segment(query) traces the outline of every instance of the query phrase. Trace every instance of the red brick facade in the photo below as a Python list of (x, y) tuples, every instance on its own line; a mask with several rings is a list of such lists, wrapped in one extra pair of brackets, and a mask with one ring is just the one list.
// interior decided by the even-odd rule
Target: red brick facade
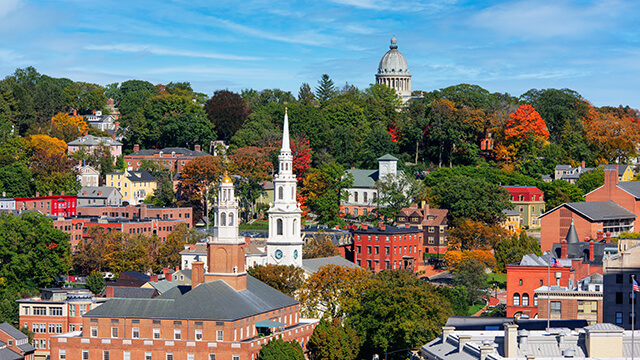
[(603, 232), (603, 222), (592, 222), (588, 219), (573, 211), (569, 208), (565, 206), (560, 206), (546, 214), (541, 219), (540, 244), (542, 252), (551, 251), (554, 243), (559, 243), (565, 238), (573, 220), (576, 231), (579, 239), (586, 239), (584, 238), (596, 239), (598, 235), (598, 231)]
[(179, 220), (187, 224), (190, 229), (193, 225), (193, 212), (191, 207), (164, 208), (154, 207), (143, 204), (136, 206), (131, 205), (127, 206), (95, 206), (77, 207), (78, 216), (92, 216), (99, 217), (103, 216), (114, 217), (123, 217), (129, 219), (137, 219), (152, 218), (170, 220)]
[(618, 174), (618, 170), (605, 169), (604, 185), (585, 195), (586, 202), (597, 201), (605, 201), (610, 200), (614, 202), (638, 216), (640, 213), (640, 199), (619, 187)]
[(65, 216), (71, 216), (76, 215), (77, 195), (65, 195), (64, 194), (57, 196), (44, 196), (40, 197), (37, 193), (35, 197), (15, 198), (15, 208), (20, 212), (29, 210), (38, 211), (46, 215)]
[[(580, 292), (565, 290), (553, 290), (548, 294), (545, 292), (539, 292), (538, 313), (541, 317), (546, 319), (548, 314), (551, 319), (581, 319), (588, 320), (591, 324), (596, 323), (601, 323), (603, 320), (603, 300), (602, 293), (586, 292)], [(551, 305), (551, 312), (548, 311), (548, 305)]]
[(385, 269), (410, 269), (415, 271), (417, 262), (422, 261), (423, 247), (423, 234), (422, 230), (406, 227), (394, 227), (382, 225), (379, 228), (370, 228), (364, 227), (360, 229), (354, 230), (355, 259), (355, 263), (364, 268), (370, 269), (376, 272)]
[(168, 169), (174, 173), (179, 173), (183, 171), (184, 166), (194, 159), (203, 156), (212, 156), (202, 152), (200, 145), (196, 145), (194, 151), (192, 152), (187, 149), (179, 148), (175, 148), (174, 151), (168, 151), (172, 149), (162, 149), (166, 152), (160, 151), (150, 154), (139, 154), (139, 145), (134, 145), (134, 153), (124, 156), (123, 158), (127, 165), (127, 169), (135, 171), (138, 170), (142, 160), (152, 161), (158, 165)]
[[(542, 286), (547, 286), (549, 274), (547, 266), (531, 266), (507, 265), (507, 317), (511, 317), (517, 314), (527, 315), (533, 318), (538, 314), (539, 299), (535, 299), (535, 290)], [(568, 266), (563, 268), (551, 268), (550, 273), (552, 287), (558, 284), (556, 274), (559, 274), (559, 286), (568, 286), (571, 270)]]

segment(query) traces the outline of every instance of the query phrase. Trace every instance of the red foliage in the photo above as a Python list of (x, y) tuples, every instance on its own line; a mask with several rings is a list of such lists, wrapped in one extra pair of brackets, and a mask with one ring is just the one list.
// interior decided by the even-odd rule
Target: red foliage
[(312, 149), (309, 140), (305, 137), (301, 135), (295, 137), (291, 143), (291, 147), (293, 158), (293, 170), (299, 183), (303, 181), (305, 172), (309, 169), (311, 162)]
[(517, 141), (521, 141), (531, 136), (536, 137), (540, 137), (545, 139), (549, 139), (549, 133), (547, 129), (546, 124), (537, 111), (530, 105), (525, 104), (520, 106), (516, 111), (509, 116), (505, 131), (505, 136), (508, 141), (514, 140)]
[(393, 142), (397, 142), (399, 137), (399, 132), (397, 128), (394, 124), (390, 124), (388, 128), (388, 133), (391, 135), (392, 139), (391, 141)]
[(54, 249), (59, 245), (56, 243), (49, 243), (47, 246), (48, 249), (50, 250)]

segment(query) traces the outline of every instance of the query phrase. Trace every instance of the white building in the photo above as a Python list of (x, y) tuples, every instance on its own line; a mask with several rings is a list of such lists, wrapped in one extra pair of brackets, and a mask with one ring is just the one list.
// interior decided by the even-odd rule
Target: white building
[(397, 166), (398, 159), (388, 154), (378, 158), (378, 169), (371, 170), (365, 169), (349, 169), (344, 172), (353, 176), (353, 182), (351, 187), (346, 189), (349, 195), (347, 199), (341, 203), (345, 214), (350, 214), (354, 216), (366, 215), (373, 210), (377, 208), (376, 199), (378, 195), (375, 185), (376, 181), (389, 174), (398, 175)]
[(403, 102), (407, 102), (411, 97), (411, 76), (409, 72), (407, 60), (397, 49), (398, 48), (395, 36), (392, 36), (391, 41), (390, 50), (384, 54), (380, 61), (376, 77), (376, 84), (384, 84), (396, 90)]
[(269, 210), (269, 233), (267, 243), (267, 263), (272, 264), (302, 266), (302, 249), (303, 243), (301, 233), (301, 210), (296, 199), (297, 180), (292, 168), (293, 157), (290, 148), (288, 114), (285, 109), (282, 146), (279, 158), (279, 171), (274, 180), (274, 201)]
[(82, 187), (99, 187), (99, 181), (100, 173), (94, 168), (92, 166), (79, 164), (75, 167), (78, 172), (77, 178), (78, 182), (80, 182)]

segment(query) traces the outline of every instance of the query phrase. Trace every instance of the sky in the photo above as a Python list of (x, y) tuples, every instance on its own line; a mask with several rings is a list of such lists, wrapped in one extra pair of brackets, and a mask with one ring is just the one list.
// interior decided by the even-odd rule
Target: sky
[(430, 91), (462, 83), (476, 84), (490, 91), (519, 96), (531, 88), (571, 88), (596, 106), (629, 106), (640, 109), (640, 91), (636, 85), (640, 75), (640, 2), (619, 0), (540, 0), (457, 1), (453, 0), (324, 0), (308, 1), (226, 0), (137, 0), (130, 1), (54, 0), (0, 0), (0, 78), (10, 75), (18, 68), (33, 66), (42, 74), (104, 85), (134, 79), (148, 80), (156, 85), (188, 80), (195, 90), (210, 95), (221, 88), (230, 90), (278, 88), (297, 94), (301, 84), (307, 82), (314, 88), (322, 75), (327, 73), (339, 87), (347, 82), (363, 89), (374, 83), (379, 60), (389, 48), (390, 37), (397, 36), (398, 50), (407, 58), (412, 80), (412, 89)]

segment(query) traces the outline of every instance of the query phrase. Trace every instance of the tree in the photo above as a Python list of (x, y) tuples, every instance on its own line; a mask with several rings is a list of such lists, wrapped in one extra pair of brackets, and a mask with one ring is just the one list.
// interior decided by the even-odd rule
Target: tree
[(348, 196), (348, 194), (345, 189), (349, 187), (353, 181), (351, 177), (344, 175), (344, 171), (341, 165), (334, 163), (324, 164), (317, 169), (309, 169), (303, 183), (302, 194), (307, 197), (307, 205), (318, 217), (317, 219), (319, 223), (333, 226), (341, 223), (340, 202)]
[(46, 135), (32, 135), (26, 138), (29, 146), (33, 152), (42, 151), (52, 154), (65, 154), (67, 149), (66, 143), (62, 140)]
[(507, 231), (499, 225), (495, 224), (486, 224), (482, 222), (461, 218), (455, 221), (453, 227), (449, 233), (449, 248), (456, 250), (488, 250), (494, 248), (495, 244), (507, 238)]
[(101, 293), (104, 289), (106, 282), (103, 276), (100, 272), (93, 270), (87, 278), (86, 283), (87, 287), (93, 294), (97, 295)]
[(242, 127), (250, 114), (250, 109), (240, 95), (226, 90), (217, 90), (214, 94), (205, 104), (205, 110), (209, 119), (219, 133), (219, 137), (226, 142), (229, 142), (234, 134)]
[(200, 239), (204, 238), (205, 235), (193, 229), (189, 229), (186, 224), (182, 223), (176, 226), (167, 237), (165, 242), (160, 245), (158, 249), (158, 267), (163, 268), (175, 268), (181, 266), (181, 257), (180, 252), (185, 249), (185, 245), (197, 243)]
[(49, 153), (43, 150), (39, 150), (33, 154), (32, 160), (29, 166), (32, 172), (35, 182), (36, 191), (45, 194), (51, 192), (54, 194), (60, 194), (64, 192), (68, 194), (75, 194), (80, 190), (81, 186), (77, 179), (77, 173), (74, 167), (76, 163), (64, 154), (57, 154)]
[(454, 284), (458, 286), (464, 286), (467, 290), (469, 298), (469, 303), (473, 304), (481, 300), (488, 286), (486, 279), (486, 266), (476, 259), (471, 258), (458, 264), (454, 273)]
[(303, 104), (306, 105), (310, 105), (314, 102), (315, 96), (310, 87), (308, 83), (303, 83), (300, 87), (298, 95), (298, 101)]
[(504, 131), (506, 140), (509, 142), (521, 143), (531, 138), (535, 139), (540, 138), (546, 140), (549, 138), (549, 133), (546, 128), (546, 124), (537, 111), (530, 105), (523, 104), (516, 111), (516, 112), (509, 115), (509, 120)]
[(310, 168), (311, 162), (312, 151), (309, 140), (305, 136), (299, 135), (294, 137), (291, 143), (291, 149), (293, 158), (293, 162), (292, 167), (294, 173), (299, 184), (302, 184), (306, 171)]
[[(404, 270), (384, 270), (375, 275), (373, 279), (365, 289), (361, 291), (357, 301), (352, 303), (347, 312), (347, 323), (355, 329), (361, 341), (361, 345), (358, 359), (371, 359), (373, 354), (382, 354), (386, 351), (391, 351), (410, 348), (417, 348), (440, 335), (442, 327), (453, 312), (446, 298), (437, 293), (432, 286), (416, 278), (412, 272)], [(406, 359), (406, 352), (389, 355), (388, 359)]]
[(586, 194), (596, 189), (604, 184), (604, 166), (600, 166), (595, 169), (582, 174), (580, 176), (576, 181), (575, 184), (585, 194)]
[(500, 272), (506, 272), (506, 265), (520, 261), (524, 255), (533, 253), (537, 255), (542, 255), (539, 243), (536, 239), (527, 235), (525, 231), (522, 231), (519, 236), (515, 234), (496, 243), (494, 249), (496, 261), (495, 271)]
[(301, 345), (296, 341), (284, 341), (280, 338), (274, 337), (266, 344), (262, 345), (261, 349), (258, 355), (258, 360), (303, 360), (305, 359)]
[(385, 220), (390, 219), (394, 219), (401, 209), (409, 206), (413, 203), (423, 199), (426, 195), (426, 190), (422, 181), (416, 180), (410, 173), (400, 172), (397, 174), (388, 174), (379, 179), (374, 186), (378, 195), (375, 199), (378, 213), (382, 214)]
[(431, 195), (439, 207), (444, 209), (448, 209), (450, 215), (453, 219), (464, 218), (494, 224), (504, 218), (503, 209), (510, 209), (514, 206), (509, 200), (507, 191), (501, 186), (490, 183), (481, 178), (472, 178), (465, 176), (453, 176), (445, 179), (431, 188)]
[(251, 146), (239, 148), (232, 151), (229, 157), (229, 172), (239, 176), (239, 180), (236, 184), (236, 192), (239, 196), (241, 206), (246, 210), (245, 215), (245, 220), (249, 219), (256, 213), (255, 208), (255, 203), (262, 192), (262, 183), (270, 178), (270, 174), (273, 170), (273, 164), (270, 159), (270, 149), (266, 148)]
[(621, 116), (615, 113), (610, 112), (594, 111), (594, 116), (589, 119), (586, 123), (586, 138), (589, 142), (598, 162), (603, 163), (626, 163), (631, 158), (637, 156), (637, 145), (640, 140), (640, 124), (633, 118), (625, 114)]
[(309, 240), (304, 244), (303, 251), (303, 259), (311, 259), (315, 258), (328, 257), (340, 255), (340, 251), (336, 247), (333, 242), (330, 235), (322, 232), (316, 234)]
[(346, 308), (358, 301), (361, 292), (365, 287), (371, 275), (368, 271), (361, 268), (352, 268), (330, 264), (320, 268), (320, 270), (310, 275), (300, 292), (299, 300), (301, 304), (303, 315), (310, 317), (322, 317), (333, 318), (342, 317)]
[(185, 165), (181, 174), (181, 179), (178, 188), (178, 192), (181, 193), (181, 197), (178, 201), (179, 205), (187, 203), (190, 200), (194, 200), (197, 204), (199, 201), (199, 208), (194, 209), (194, 220), (197, 221), (203, 216), (208, 216), (207, 203), (209, 196), (209, 189), (219, 181), (220, 177), (223, 173), (223, 165), (220, 157), (207, 156), (196, 158)]
[(71, 116), (66, 113), (58, 113), (52, 118), (51, 135), (67, 143), (72, 141), (83, 135), (85, 131), (86, 131), (90, 128), (82, 116)]
[(316, 87), (315, 92), (316, 97), (320, 102), (322, 104), (327, 101), (333, 98), (337, 95), (337, 90), (334, 83), (331, 79), (328, 74), (323, 74), (321, 78), (318, 82), (318, 86)]
[(342, 324), (341, 319), (335, 318), (330, 321), (322, 318), (315, 328), (313, 333), (310, 337), (307, 346), (310, 360), (355, 360), (358, 354), (360, 342), (354, 330), (347, 325)]
[(303, 273), (304, 273), (302, 269), (293, 265), (281, 265), (270, 264), (266, 265), (260, 265), (254, 266), (248, 269), (248, 274), (283, 293), (288, 296), (295, 298), (296, 293), (302, 286), (304, 282)]

